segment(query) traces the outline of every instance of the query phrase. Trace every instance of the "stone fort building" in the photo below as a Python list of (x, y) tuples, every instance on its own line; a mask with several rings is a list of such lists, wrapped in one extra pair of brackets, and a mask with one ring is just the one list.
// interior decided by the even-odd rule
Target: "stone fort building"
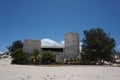
[(29, 54), (33, 53), (33, 51), (37, 49), (40, 53), (43, 51), (52, 51), (56, 56), (56, 61), (59, 62), (65, 62), (65, 60), (71, 58), (75, 58), (79, 56), (80, 55), (79, 44), (79, 34), (77, 33), (69, 32), (71, 33), (67, 33), (64, 35), (64, 39), (65, 43), (64, 46), (60, 47), (62, 46), (41, 46), (41, 40), (26, 40), (28, 39), (24, 40), (23, 51), (24, 52), (29, 53)]

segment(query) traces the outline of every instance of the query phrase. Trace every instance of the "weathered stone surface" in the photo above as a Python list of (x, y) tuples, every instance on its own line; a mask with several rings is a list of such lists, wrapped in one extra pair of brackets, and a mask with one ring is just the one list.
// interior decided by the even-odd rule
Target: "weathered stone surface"
[(80, 52), (79, 47), (79, 35), (80, 34), (71, 32), (64, 35), (66, 36), (64, 36), (65, 46), (63, 47), (55, 46), (57, 47), (53, 46), (55, 47), (51, 46), (47, 46), (41, 47), (41, 40), (27, 40), (29, 39), (25, 40), (24, 39), (23, 51), (27, 53), (31, 53), (29, 54), (33, 53), (33, 51), (37, 49), (40, 53), (41, 52), (45, 50), (45, 51), (49, 51), (49, 50), (53, 52), (56, 56), (56, 61), (59, 62), (64, 62), (64, 59), (73, 58), (79, 57), (78, 56)]

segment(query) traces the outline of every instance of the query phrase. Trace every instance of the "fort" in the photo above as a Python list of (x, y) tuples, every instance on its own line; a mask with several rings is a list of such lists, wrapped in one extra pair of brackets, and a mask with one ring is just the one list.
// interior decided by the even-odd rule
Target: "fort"
[(37, 40), (25, 39), (24, 42), (23, 48), (23, 52), (29, 53), (29, 54), (33, 53), (34, 50), (38, 50), (40, 54), (42, 51), (52, 51), (54, 55), (55, 53), (56, 57), (56, 62), (65, 62), (66, 59), (72, 58), (76, 58), (80, 56), (79, 43), (79, 34), (78, 33), (70, 32), (71, 33), (67, 33), (64, 35), (64, 39), (65, 43), (64, 46), (41, 46), (41, 40)]

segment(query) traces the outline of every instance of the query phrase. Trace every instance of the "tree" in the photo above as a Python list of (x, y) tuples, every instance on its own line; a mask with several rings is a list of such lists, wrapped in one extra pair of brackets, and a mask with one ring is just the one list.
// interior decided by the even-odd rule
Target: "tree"
[(47, 64), (54, 63), (56, 59), (56, 56), (50, 51), (45, 51), (42, 53), (41, 62), (43, 64)]
[(9, 52), (11, 52), (11, 56), (15, 51), (15, 50), (19, 48), (23, 48), (23, 44), (22, 41), (18, 40), (13, 42), (12, 41), (12, 45), (8, 47), (7, 47)]
[(116, 56), (120, 58), (120, 51), (116, 51), (115, 53), (115, 57)]
[(12, 58), (13, 56), (12, 64), (24, 64), (28, 63), (28, 58), (29, 58), (28, 54), (23, 52), (21, 48), (16, 49), (13, 53), (13, 55)]
[(83, 53), (81, 57), (83, 58), (81, 59), (92, 61), (100, 61), (98, 62), (103, 63), (105, 60), (110, 61), (111, 58), (114, 50), (115, 44), (115, 40), (108, 35), (110, 34), (106, 34), (103, 30), (104, 29), (98, 28), (95, 29), (93, 28), (89, 30), (85, 30), (84, 33), (85, 37), (83, 38), (82, 53)]

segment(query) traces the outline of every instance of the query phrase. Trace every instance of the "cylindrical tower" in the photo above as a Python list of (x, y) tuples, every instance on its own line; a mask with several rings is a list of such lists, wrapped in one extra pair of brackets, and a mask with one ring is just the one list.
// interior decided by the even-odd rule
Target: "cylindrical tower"
[(74, 58), (78, 56), (79, 54), (79, 35), (80, 34), (71, 32), (66, 34), (65, 35), (64, 39), (65, 43), (65, 58)]

